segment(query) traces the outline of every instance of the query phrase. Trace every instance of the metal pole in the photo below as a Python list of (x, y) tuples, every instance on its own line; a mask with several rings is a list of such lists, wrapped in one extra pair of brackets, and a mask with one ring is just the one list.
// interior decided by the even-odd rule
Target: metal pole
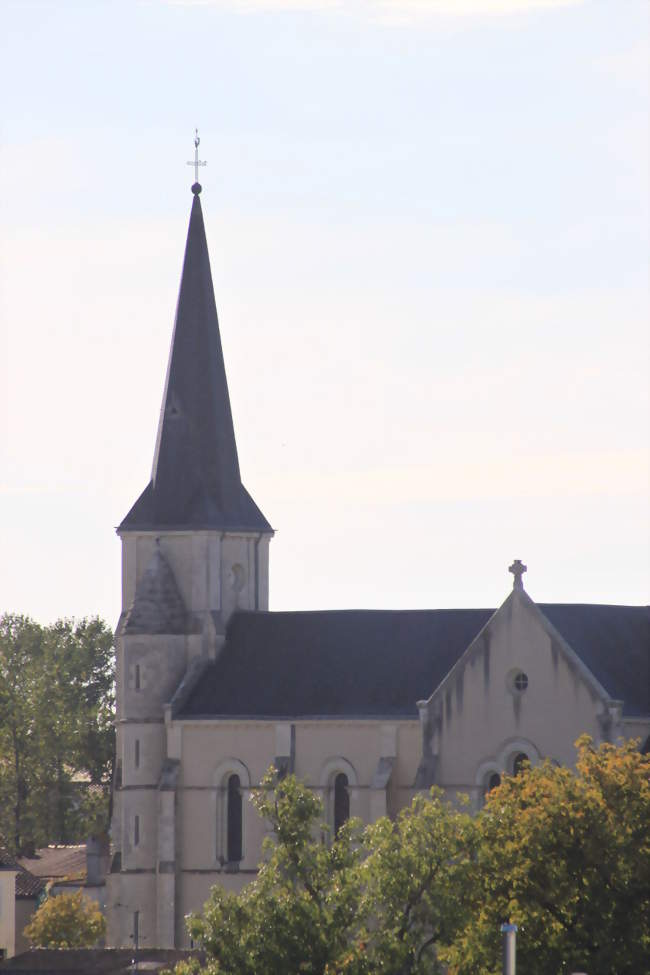
[(501, 925), (501, 931), (503, 939), (503, 975), (516, 975), (516, 941), (517, 925), (505, 923)]

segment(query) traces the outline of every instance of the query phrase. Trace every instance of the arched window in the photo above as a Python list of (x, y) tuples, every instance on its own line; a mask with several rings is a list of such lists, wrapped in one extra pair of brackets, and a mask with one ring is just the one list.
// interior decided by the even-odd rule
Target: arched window
[(350, 816), (350, 811), (349, 780), (346, 774), (341, 772), (336, 775), (334, 781), (334, 835), (337, 835), (340, 829)]
[(233, 774), (228, 777), (226, 798), (227, 810), (227, 862), (232, 863), (241, 861), (242, 857), (242, 803), (241, 784), (239, 775)]
[(352, 764), (345, 758), (341, 756), (336, 756), (327, 760), (321, 768), (320, 781), (320, 787), (323, 791), (323, 795), (329, 830), (329, 840), (332, 840), (354, 811), (355, 794), (359, 782), (357, 773)]
[(222, 760), (213, 771), (212, 814), (215, 826), (213, 854), (215, 864), (229, 872), (237, 872), (246, 854), (246, 824), (244, 814), (244, 801), (251, 787), (250, 773), (245, 764), (235, 757)]
[(514, 756), (512, 767), (513, 775), (517, 775), (524, 770), (525, 765), (530, 761), (527, 754), (523, 752), (519, 752)]
[(486, 794), (494, 789), (499, 787), (501, 783), (501, 775), (497, 772), (493, 772), (488, 775), (486, 782), (485, 789)]

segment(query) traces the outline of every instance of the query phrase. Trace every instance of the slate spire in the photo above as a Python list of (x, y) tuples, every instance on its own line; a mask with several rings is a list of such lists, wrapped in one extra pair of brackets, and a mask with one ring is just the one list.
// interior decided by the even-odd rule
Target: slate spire
[(193, 198), (172, 342), (154, 457), (151, 481), (117, 530), (196, 528), (271, 532), (271, 527), (242, 484), (240, 473), (204, 224), (199, 195), (202, 187), (197, 182), (192, 186)]

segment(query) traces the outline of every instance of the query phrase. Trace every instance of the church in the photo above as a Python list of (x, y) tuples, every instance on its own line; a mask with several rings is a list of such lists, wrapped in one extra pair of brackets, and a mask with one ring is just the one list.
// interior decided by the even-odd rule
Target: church
[(450, 796), (467, 793), (476, 810), (504, 774), (516, 774), (523, 761), (573, 764), (575, 739), (585, 731), (598, 741), (637, 737), (650, 748), (650, 607), (535, 603), (524, 587), (525, 564), (512, 561), (509, 591), (499, 608), (363, 611), (269, 612), (269, 547), (274, 531), (241, 480), (198, 183), (195, 185), (170, 355), (150, 481), (117, 529), (122, 545), (122, 611), (117, 629), (117, 754), (111, 834), (112, 854), (107, 890), (108, 944), (114, 947), (190, 947), (184, 916), (202, 908), (214, 883), (237, 891), (254, 877), (266, 828), (247, 799), (271, 764), (282, 774), (294, 772), (321, 796), (332, 832), (350, 815), (368, 822), (397, 811), (435, 783)]

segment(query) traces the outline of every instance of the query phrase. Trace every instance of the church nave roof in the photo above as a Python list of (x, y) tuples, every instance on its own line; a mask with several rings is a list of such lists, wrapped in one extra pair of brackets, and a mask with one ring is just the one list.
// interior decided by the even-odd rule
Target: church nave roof
[[(417, 718), (416, 702), (434, 691), (495, 611), (490, 609), (444, 609), (415, 611), (237, 612), (228, 625), (226, 644), (216, 662), (209, 664), (178, 717), (372, 717)], [(537, 604), (539, 608), (613, 698), (625, 701), (625, 715), (650, 714), (650, 607), (565, 604)]]

